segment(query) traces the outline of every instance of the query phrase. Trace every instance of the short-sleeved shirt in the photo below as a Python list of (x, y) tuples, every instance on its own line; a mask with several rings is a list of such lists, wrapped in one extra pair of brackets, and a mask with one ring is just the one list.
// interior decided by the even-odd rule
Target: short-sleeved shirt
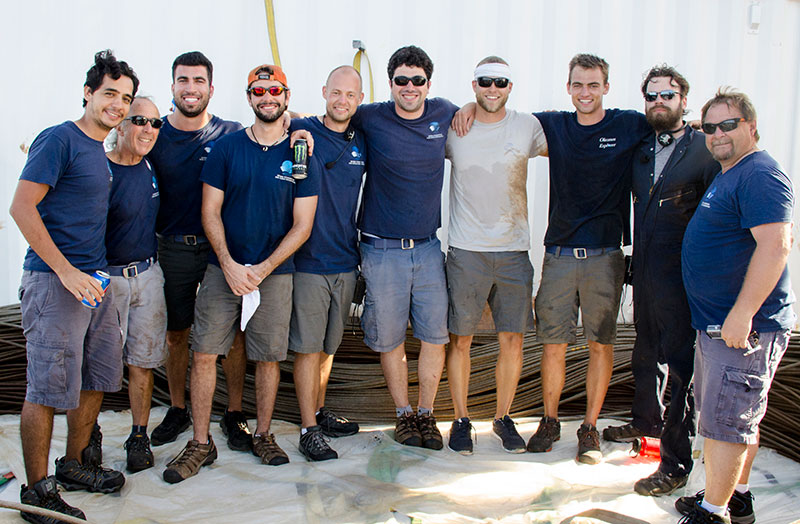
[[(111, 182), (111, 174), (106, 158), (103, 143), (91, 138), (81, 131), (74, 122), (68, 121), (42, 131), (31, 145), (20, 179), (47, 185), (51, 188), (36, 207), (50, 236), (58, 249), (71, 264), (78, 269), (86, 272), (105, 268), (107, 264), (105, 244), (106, 220)], [(24, 260), (23, 269), (37, 271), (53, 271), (30, 246)]]
[(226, 134), (242, 129), (238, 122), (227, 121), (215, 116), (202, 129), (194, 131), (182, 131), (173, 127), (165, 115), (156, 145), (148, 155), (157, 173), (160, 189), (161, 205), (157, 221), (157, 232), (164, 235), (205, 235), (201, 221), (202, 185), (199, 179), (204, 164), (216, 141)]
[(347, 134), (330, 130), (316, 117), (292, 120), (291, 129), (307, 129), (314, 138), (314, 157), (322, 168), (319, 174), (319, 197), (311, 237), (295, 252), (294, 261), (296, 271), (319, 274), (332, 274), (353, 271), (358, 266), (359, 258), (356, 224), (356, 211), (362, 178), (365, 171), (366, 151), (363, 132), (352, 130), (350, 140)]
[[(250, 140), (244, 129), (221, 138), (209, 155), (199, 180), (224, 192), (221, 216), (228, 250), (236, 263), (254, 265), (262, 262), (270, 256), (293, 225), (293, 204), (295, 198), (317, 196), (319, 187), (318, 175), (319, 169), (313, 156), (309, 158), (308, 177), (302, 180), (296, 180), (291, 176), (293, 154), (288, 138), (264, 151), (262, 146)], [(291, 256), (271, 274), (290, 273), (294, 271), (293, 261)], [(219, 266), (217, 255), (212, 251), (209, 257), (209, 262)]]
[(155, 255), (157, 250), (157, 239), (155, 233), (155, 228), (160, 199), (158, 184), (155, 172), (147, 159), (142, 159), (137, 165), (121, 165), (108, 160), (113, 176), (108, 214), (106, 237), (107, 261), (112, 266), (126, 265), (132, 262), (145, 260)]
[(467, 135), (459, 138), (452, 129), (447, 133), (446, 156), (452, 163), (450, 183), (450, 217), (448, 227), (448, 242), (450, 246), (465, 250), (490, 252), (503, 251), (526, 251), (530, 249), (527, 190), (528, 159), (547, 151), (547, 142), (541, 125), (534, 115), (509, 110), (500, 122), (486, 123), (475, 121)]
[(362, 232), (385, 238), (426, 238), (434, 234), (441, 224), (441, 194), (444, 172), (445, 141), (452, 118), (458, 108), (447, 99), (433, 98), (425, 101), (424, 112), (419, 118), (410, 120), (397, 116), (394, 101), (361, 105), (352, 120), (353, 125), (366, 135), (368, 156), (370, 164), (365, 183), (359, 225)]
[(544, 242), (546, 246), (584, 247), (593, 248), (619, 246), (623, 233), (628, 232), (630, 217), (630, 162), (636, 147), (642, 139), (652, 131), (643, 114), (630, 110), (606, 109), (603, 120), (593, 125), (579, 125), (576, 112), (550, 112), (534, 113), (544, 128), (548, 145), (550, 177), (549, 221)]
[[(683, 278), (692, 315), (692, 327), (705, 331), (709, 325), (722, 325), (738, 296), (756, 245), (750, 229), (756, 226), (773, 223), (792, 223), (793, 189), (790, 180), (771, 156), (762, 150), (747, 156), (726, 172), (718, 174), (706, 192), (688, 226), (683, 240), (682, 253)], [(779, 281), (753, 318), (753, 329), (764, 332), (792, 328), (796, 317), (790, 305), (795, 301), (786, 266)]]

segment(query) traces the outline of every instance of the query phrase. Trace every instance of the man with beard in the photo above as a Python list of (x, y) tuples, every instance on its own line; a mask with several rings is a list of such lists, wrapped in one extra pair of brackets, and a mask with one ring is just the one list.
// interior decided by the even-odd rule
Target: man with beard
[(292, 175), (292, 151), (282, 117), (287, 108), (290, 95), (286, 76), (279, 66), (261, 64), (248, 74), (247, 99), (257, 119), (249, 128), (224, 136), (211, 152), (199, 179), (203, 182), (202, 221), (212, 247), (208, 268), (199, 289), (195, 313), (194, 356), (191, 378), (191, 398), (194, 416), (194, 435), (180, 454), (168, 464), (163, 476), (167, 482), (176, 483), (196, 474), (201, 466), (212, 464), (218, 453), (208, 429), (216, 377), (216, 359), (229, 351), (235, 334), (240, 326), (244, 332), (247, 357), (256, 361), (257, 430), (253, 437), (253, 452), (265, 465), (287, 464), (288, 458), (269, 430), (280, 378), (279, 361), (286, 359), (292, 302), (293, 253), (308, 239), (313, 223), (317, 200), (319, 168), (313, 159), (309, 165), (307, 178), (297, 181)]
[[(199, 51), (179, 55), (172, 64), (172, 91), (175, 111), (165, 118), (159, 139), (148, 157), (152, 160), (158, 176), (161, 202), (157, 222), (159, 241), (158, 259), (164, 272), (168, 322), (166, 339), (168, 348), (166, 367), (171, 405), (163, 420), (152, 432), (152, 444), (156, 446), (175, 441), (178, 435), (190, 426), (191, 418), (185, 403), (186, 376), (189, 363), (188, 340), (193, 321), (197, 289), (206, 269), (211, 247), (204, 233), (200, 216), (202, 185), (199, 180), (204, 163), (217, 140), (226, 134), (242, 129), (240, 123), (224, 120), (209, 113), (207, 107), (214, 92), (212, 80), (213, 66), (209, 59)], [(247, 451), (252, 448), (252, 439), (241, 406), (246, 362), (241, 336), (237, 336), (231, 352), (221, 363), (225, 372), (229, 406), (220, 424), (231, 449)]]
[[(685, 485), (693, 465), (690, 436), (694, 431), (694, 403), (690, 387), (693, 371), (695, 333), (691, 326), (690, 312), (682, 282), (680, 249), (686, 227), (710, 182), (719, 170), (719, 164), (713, 159), (705, 146), (704, 136), (683, 122), (689, 88), (687, 80), (671, 66), (659, 65), (648, 71), (641, 88), (645, 101), (645, 115), (654, 131), (642, 143), (632, 160), (634, 208), (633, 280), (635, 326), (637, 335), (631, 359), (635, 385), (632, 409), (633, 421), (627, 424), (609, 427), (603, 431), (603, 438), (609, 441), (626, 442), (642, 436), (661, 437), (661, 462), (656, 472), (636, 482), (634, 489), (638, 494), (654, 496), (666, 495)], [(668, 416), (664, 421), (664, 397), (669, 376), (671, 384), (671, 398)]]
[(547, 152), (547, 144), (542, 126), (535, 116), (504, 108), (512, 88), (510, 67), (502, 58), (491, 56), (480, 61), (475, 69), (472, 87), (476, 97), (475, 121), (468, 134), (459, 138), (451, 128), (446, 145), (446, 156), (452, 163), (450, 190), (450, 214), (446, 268), (448, 280), (450, 344), (447, 353), (448, 381), (454, 405), (455, 419), (451, 427), (448, 446), (459, 453), (471, 455), (473, 448), (467, 405), (470, 371), (470, 349), (473, 336), (488, 299), (499, 341), (499, 350), (495, 375), (497, 404), (493, 425), (494, 434), (501, 440), (504, 450), (511, 453), (524, 453), (527, 445), (517, 431), (509, 413), (521, 372), (523, 333), (533, 329), (532, 296), (533, 269), (529, 257), (530, 241), (526, 187), (528, 159)]

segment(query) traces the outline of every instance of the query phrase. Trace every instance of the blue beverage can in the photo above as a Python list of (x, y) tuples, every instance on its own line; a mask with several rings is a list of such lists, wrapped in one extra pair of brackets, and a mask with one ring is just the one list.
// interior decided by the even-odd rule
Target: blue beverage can
[[(106, 290), (110, 283), (110, 274), (98, 270), (94, 272), (91, 276), (97, 280), (100, 284), (104, 294)], [(85, 298), (80, 302), (85, 306), (94, 309), (98, 307), (99, 303), (92, 304), (90, 301)]]

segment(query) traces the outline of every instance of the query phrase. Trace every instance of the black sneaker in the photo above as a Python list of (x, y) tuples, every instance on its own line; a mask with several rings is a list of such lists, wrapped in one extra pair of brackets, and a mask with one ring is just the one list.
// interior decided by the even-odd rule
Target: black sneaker
[(654, 473), (647, 477), (641, 479), (634, 484), (634, 491), (639, 494), (645, 496), (654, 496), (654, 497), (672, 494), (676, 490), (686, 485), (688, 479), (688, 475), (670, 475), (657, 469)]
[(684, 516), (679, 522), (679, 524), (731, 524), (732, 520), (727, 516), (723, 516), (711, 513), (696, 503), (691, 509), (689, 513)]
[(425, 414), (418, 414), (416, 418), (422, 441), (422, 447), (435, 450), (441, 450), (443, 447), (443, 438), (436, 424), (436, 420), (432, 413)]
[(493, 422), (493, 433), (501, 440), (503, 449), (509, 453), (524, 453), (526, 450), (526, 445), (524, 439), (520, 436), (515, 427), (515, 423), (507, 414), (501, 419), (495, 419)]
[(551, 451), (554, 442), (560, 440), (560, 424), (559, 420), (551, 417), (544, 416), (540, 421), (536, 432), (528, 441), (526, 449), (530, 452), (547, 452)]
[(326, 437), (323, 433), (319, 425), (307, 428), (306, 433), (300, 436), (299, 445), (299, 451), (310, 461), (324, 461), (338, 458), (337, 452), (328, 446)]
[[(84, 512), (77, 508), (73, 507), (68, 504), (60, 497), (54, 476), (50, 476), (41, 480), (29, 487), (25, 485), (21, 485), (20, 498), (21, 503), (42, 508), (61, 513), (80, 519), (87, 520)], [(54, 518), (41, 516), (33, 513), (21, 512), (20, 515), (26, 521), (38, 524), (58, 524), (64, 522)]]
[(451, 426), (448, 444), (450, 449), (463, 455), (471, 455), (473, 452), (473, 442), (471, 436), (473, 427), (468, 417), (464, 417), (453, 421)]
[(316, 419), (317, 423), (321, 428), (323, 434), (330, 437), (340, 437), (349, 436), (358, 433), (360, 428), (358, 424), (335, 414), (334, 412), (323, 406), (316, 415)]
[[(735, 490), (728, 504), (728, 510), (732, 524), (754, 524), (755, 518), (753, 504), (754, 497), (749, 490), (743, 494)], [(678, 498), (675, 503), (675, 507), (682, 515), (688, 515), (694, 508), (698, 504), (703, 500), (704, 494), (704, 490), (700, 490), (693, 496), (686, 496)]]
[(591, 465), (598, 464), (602, 459), (602, 454), (599, 443), (599, 434), (595, 426), (591, 424), (582, 424), (577, 431), (578, 443), (578, 452), (576, 458), (578, 462)]
[(252, 435), (248, 426), (247, 419), (241, 411), (226, 411), (224, 417), (220, 421), (220, 426), (224, 435), (227, 437), (227, 445), (231, 450), (247, 452), (252, 451), (253, 445)]
[(90, 463), (96, 465), (102, 464), (102, 440), (103, 438), (100, 426), (95, 422), (93, 429), (91, 433), (89, 443), (86, 448), (82, 451), (82, 462), (88, 464)]
[(168, 410), (163, 420), (152, 432), (150, 438), (153, 446), (159, 446), (176, 440), (179, 434), (188, 429), (192, 422), (188, 409), (171, 406)]
[(422, 438), (417, 423), (417, 416), (412, 413), (408, 413), (401, 416), (397, 417), (396, 421), (394, 438), (398, 443), (409, 446), (420, 447), (422, 446)]
[(642, 437), (650, 437), (659, 438), (661, 434), (651, 434), (643, 431), (637, 428), (631, 423), (618, 426), (610, 426), (604, 429), (602, 433), (602, 436), (605, 441), (618, 442), (631, 442), (636, 439)]
[(150, 441), (146, 433), (132, 433), (128, 438), (123, 446), (127, 454), (127, 470), (131, 472), (137, 472), (154, 466), (154, 457), (150, 445)]
[(125, 477), (121, 472), (102, 467), (94, 464), (81, 464), (76, 460), (66, 461), (65, 456), (55, 460), (56, 467), (55, 480), (68, 491), (79, 490), (85, 490), (90, 492), (111, 493), (119, 491), (125, 483)]

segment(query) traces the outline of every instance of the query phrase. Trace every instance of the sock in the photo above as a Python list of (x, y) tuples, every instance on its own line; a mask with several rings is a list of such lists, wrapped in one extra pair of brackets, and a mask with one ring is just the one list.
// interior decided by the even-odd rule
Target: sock
[(432, 413), (432, 409), (425, 408), (420, 406), (418, 406), (417, 413), (417, 415), (431, 415)]
[(745, 483), (747, 484), (737, 484), (735, 491), (741, 494), (744, 494), (749, 491), (749, 483)]
[(318, 416), (320, 413), (322, 408), (318, 409), (315, 413), (315, 416)]
[(717, 506), (709, 503), (704, 499), (700, 506), (710, 512), (716, 514), (720, 515), (725, 516), (727, 511), (727, 505), (723, 506)]
[(133, 434), (138, 433), (146, 434), (147, 432), (147, 425), (132, 425), (132, 429), (131, 433)]
[(396, 415), (397, 417), (401, 417), (405, 415), (409, 415), (413, 413), (412, 409), (410, 405), (400, 408), (396, 408)]

